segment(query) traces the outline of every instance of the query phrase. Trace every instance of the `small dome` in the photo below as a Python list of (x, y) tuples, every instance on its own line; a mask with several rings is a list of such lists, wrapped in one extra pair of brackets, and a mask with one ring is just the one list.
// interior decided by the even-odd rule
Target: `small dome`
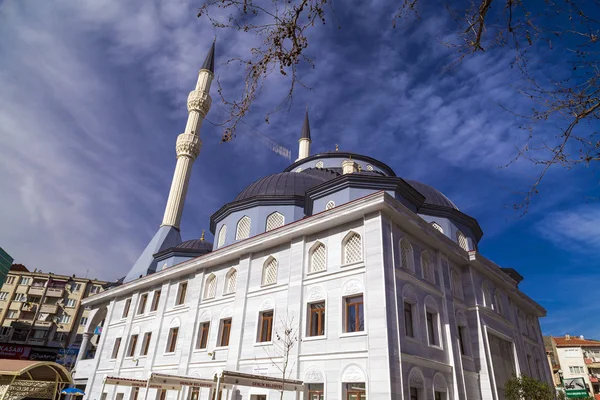
[[(328, 176), (313, 172), (307, 173), (303, 172), (284, 172), (267, 176), (253, 183), (236, 196), (234, 201), (238, 201), (258, 196), (303, 196), (307, 190), (328, 180)], [(335, 174), (328, 173), (327, 175), (331, 175), (330, 179), (335, 177)]]
[(175, 247), (176, 250), (185, 250), (189, 252), (206, 253), (210, 252), (213, 248), (213, 244), (205, 240), (197, 239), (188, 240), (183, 242)]
[(425, 197), (424, 204), (436, 205), (455, 209), (459, 210), (457, 206), (447, 197), (442, 193), (436, 189), (430, 186), (417, 181), (411, 180), (406, 180), (407, 184), (408, 183)]

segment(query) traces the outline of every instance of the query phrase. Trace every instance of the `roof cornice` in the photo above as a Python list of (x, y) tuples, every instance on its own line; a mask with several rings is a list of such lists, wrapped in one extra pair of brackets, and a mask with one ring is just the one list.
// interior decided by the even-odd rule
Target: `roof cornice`
[(471, 229), (478, 243), (483, 236), (483, 232), (477, 220), (458, 210), (448, 207), (424, 203), (419, 209), (419, 213), (446, 218), (453, 219), (463, 224)]

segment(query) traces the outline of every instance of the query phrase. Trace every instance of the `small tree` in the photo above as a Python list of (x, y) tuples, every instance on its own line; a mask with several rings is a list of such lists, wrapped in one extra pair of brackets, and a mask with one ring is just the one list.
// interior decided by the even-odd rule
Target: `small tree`
[(522, 375), (518, 377), (514, 377), (506, 382), (505, 387), (505, 400), (556, 400), (556, 394), (554, 388), (547, 384), (539, 381), (526, 375)]
[[(298, 330), (294, 323), (294, 317), (289, 317), (280, 318), (280, 325), (278, 329), (274, 331), (275, 337), (271, 348), (264, 347), (265, 351), (272, 363), (281, 373), (281, 377), (284, 381), (290, 378), (294, 367), (294, 361), (289, 359), (292, 351), (298, 340)], [(280, 392), (280, 399), (283, 400), (284, 392), (283, 388)]]

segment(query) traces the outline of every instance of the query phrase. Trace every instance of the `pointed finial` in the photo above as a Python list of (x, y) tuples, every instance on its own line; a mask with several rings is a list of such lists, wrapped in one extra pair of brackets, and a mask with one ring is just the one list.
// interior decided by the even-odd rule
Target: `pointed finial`
[(209, 51), (201, 68), (201, 69), (205, 69), (208, 70), (214, 74), (214, 55), (215, 51), (216, 35)]
[(205, 231), (203, 228), (200, 240), (203, 241), (205, 240)]
[(337, 152), (339, 150), (339, 146), (337, 143), (335, 146), (335, 151)]
[(306, 110), (304, 122), (302, 129), (301, 135), (301, 139), (306, 139), (311, 140), (310, 127), (308, 113), (308, 107), (307, 105)]

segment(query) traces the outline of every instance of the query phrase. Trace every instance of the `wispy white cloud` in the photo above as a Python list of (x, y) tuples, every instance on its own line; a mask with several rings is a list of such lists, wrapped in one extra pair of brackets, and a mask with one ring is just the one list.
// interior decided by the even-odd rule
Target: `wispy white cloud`
[(551, 212), (536, 225), (537, 232), (563, 250), (570, 252), (577, 252), (591, 254), (596, 254), (600, 246), (600, 209), (596, 203), (592, 203), (567, 210)]

